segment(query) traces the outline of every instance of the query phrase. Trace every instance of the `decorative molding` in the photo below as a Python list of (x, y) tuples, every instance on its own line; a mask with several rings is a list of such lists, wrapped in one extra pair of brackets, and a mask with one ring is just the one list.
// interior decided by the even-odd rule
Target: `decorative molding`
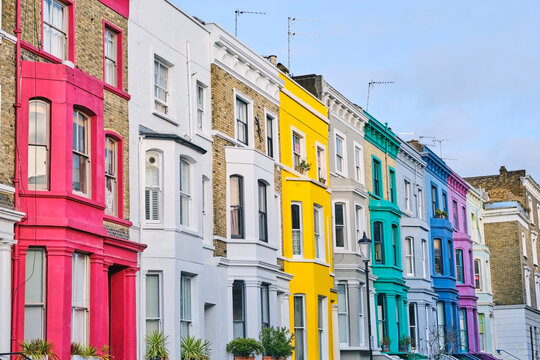
[(365, 115), (369, 120), (365, 125), (364, 131), (365, 133), (364, 137), (368, 141), (374, 145), (394, 159), (396, 159), (399, 151), (400, 145), (395, 134), (390, 129), (387, 124), (383, 126), (381, 123), (365, 111), (363, 111)]

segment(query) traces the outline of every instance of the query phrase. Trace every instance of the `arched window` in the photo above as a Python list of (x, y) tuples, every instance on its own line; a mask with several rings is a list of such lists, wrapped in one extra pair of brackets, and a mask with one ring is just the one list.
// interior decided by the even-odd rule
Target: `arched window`
[(74, 110), (73, 115), (73, 138), (72, 147), (73, 151), (72, 162), (72, 190), (82, 196), (90, 197), (91, 182), (90, 159), (90, 118), (79, 110)]
[(268, 218), (267, 211), (267, 185), (262, 181), (258, 181), (258, 211), (259, 233), (259, 240), (266, 242), (268, 242), (268, 235), (267, 216)]
[(118, 143), (110, 136), (106, 136), (105, 139), (105, 200), (106, 208), (105, 210), (106, 214), (116, 216), (118, 212)]
[(384, 244), (383, 223), (379, 221), (373, 222), (373, 237), (375, 256), (375, 264), (384, 264)]
[(191, 199), (190, 163), (184, 158), (180, 158), (180, 186), (179, 190), (180, 196), (180, 224), (185, 226), (189, 226), (189, 219)]
[(49, 190), (49, 174), (50, 170), (49, 163), (50, 131), (50, 104), (41, 100), (31, 100), (29, 103), (29, 117), (28, 140), (28, 188), (32, 190)]
[(160, 195), (161, 191), (160, 156), (159, 152), (151, 151), (146, 152), (146, 159), (145, 176), (146, 180), (145, 189), (145, 219), (149, 222), (160, 222)]
[(463, 251), (459, 249), (457, 250), (456, 251), (456, 260), (457, 278), (457, 282), (460, 283), (464, 283), (464, 277), (463, 258)]
[(243, 212), (244, 208), (243, 191), (243, 178), (238, 175), (232, 175), (230, 178), (230, 232), (232, 238), (244, 238), (244, 216)]

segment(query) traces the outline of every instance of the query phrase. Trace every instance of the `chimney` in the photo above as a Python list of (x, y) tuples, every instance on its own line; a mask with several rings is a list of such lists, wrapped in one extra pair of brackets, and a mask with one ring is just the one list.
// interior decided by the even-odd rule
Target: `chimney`
[(502, 165), (499, 170), (500, 176), (506, 179), (507, 177), (508, 176), (506, 167), (503, 165)]
[(273, 65), (276, 66), (276, 64), (277, 56), (275, 55), (270, 55), (265, 58)]

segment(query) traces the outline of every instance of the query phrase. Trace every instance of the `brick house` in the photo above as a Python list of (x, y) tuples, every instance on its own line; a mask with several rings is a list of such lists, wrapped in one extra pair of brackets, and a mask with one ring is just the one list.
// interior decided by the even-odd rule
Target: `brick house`
[[(6, 86), (16, 98), (16, 116), (11, 132), (18, 150), (15, 167), (15, 206), (27, 214), (16, 227), (16, 244), (13, 250), (13, 309), (11, 351), (18, 351), (20, 342), (42, 337), (52, 343), (59, 359), (69, 359), (71, 342), (95, 346), (101, 354), (102, 346), (109, 346), (116, 358), (128, 359), (136, 357), (135, 277), (138, 270), (137, 256), (145, 247), (129, 239), (129, 173), (127, 163), (129, 150), (127, 74), (127, 21), (129, 14), (128, 1), (95, 0), (65, 1), (49, 0), (23, 1), (3, 1), (2, 21), (5, 28), (16, 29), (17, 47), (9, 56), (16, 71), (17, 87)], [(12, 76), (12, 68), (2, 68), (2, 76)]]

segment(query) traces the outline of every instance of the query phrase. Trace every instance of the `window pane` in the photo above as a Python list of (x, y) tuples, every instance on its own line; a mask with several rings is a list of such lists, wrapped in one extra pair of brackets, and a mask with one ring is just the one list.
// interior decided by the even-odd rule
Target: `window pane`
[(291, 207), (292, 219), (292, 228), (295, 229), (300, 229), (300, 206), (295, 204), (294, 203)]
[(181, 280), (181, 318), (184, 320), (191, 320), (191, 278), (183, 276)]
[(26, 256), (26, 272), (25, 277), (26, 281), (25, 286), (25, 303), (31, 303), (35, 304), (44, 302), (43, 293), (43, 288), (44, 254), (42, 249), (28, 249)]
[(159, 320), (146, 320), (146, 334), (150, 334), (154, 332), (158, 332), (160, 331)]
[(298, 327), (304, 327), (304, 323), (303, 302), (303, 298), (295, 295), (294, 300), (294, 324), (295, 328)]
[(24, 321), (24, 340), (40, 339), (44, 339), (44, 326), (45, 322), (44, 313), (44, 309), (41, 305), (37, 306), (29, 306), (25, 306)]
[(160, 299), (159, 278), (159, 274), (146, 274), (146, 318), (159, 318), (160, 316), (159, 305)]

